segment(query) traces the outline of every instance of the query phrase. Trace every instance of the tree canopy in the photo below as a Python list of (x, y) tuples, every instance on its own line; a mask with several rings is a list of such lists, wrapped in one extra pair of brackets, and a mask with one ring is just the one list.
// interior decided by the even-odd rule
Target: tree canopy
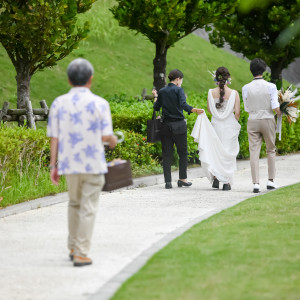
[[(272, 1), (267, 1), (264, 6), (254, 6), (245, 14), (245, 10), (237, 10), (233, 15), (229, 15), (214, 22), (214, 28), (210, 34), (210, 41), (220, 47), (222, 47), (226, 41), (230, 45), (232, 50), (239, 52), (249, 59), (257, 57), (264, 59), (271, 69), (271, 81), (277, 84), (280, 88), (282, 84), (282, 70), (290, 64), (296, 57), (300, 56), (299, 37), (299, 30), (291, 39), (284, 39), (282, 32), (300, 17), (300, 2), (296, 0), (284, 1), (286, 0), (276, 0)], [(278, 43), (279, 36), (286, 43)]]
[(29, 88), (31, 76), (37, 71), (55, 65), (57, 61), (62, 59), (78, 46), (79, 41), (86, 37), (88, 32), (88, 22), (80, 28), (76, 26), (77, 14), (87, 11), (96, 0), (62, 0), (58, 1), (52, 0), (1, 0), (0, 5), (0, 41), (8, 54), (15, 68), (17, 75), (16, 75), (18, 94), (18, 107), (23, 108), (25, 104), (25, 98), (29, 96)]
[(114, 16), (119, 22), (120, 26), (125, 26), (142, 34), (148, 38), (156, 47), (156, 55), (154, 59), (154, 85), (158, 90), (166, 85), (166, 81), (165, 77), (167, 60), (166, 60), (167, 50), (178, 41), (194, 31), (220, 18), (225, 14), (234, 12), (235, 7), (237, 4), (237, 0), (225, 0), (213, 1), (209, 0), (205, 1), (201, 0), (117, 0), (118, 4), (111, 9)]

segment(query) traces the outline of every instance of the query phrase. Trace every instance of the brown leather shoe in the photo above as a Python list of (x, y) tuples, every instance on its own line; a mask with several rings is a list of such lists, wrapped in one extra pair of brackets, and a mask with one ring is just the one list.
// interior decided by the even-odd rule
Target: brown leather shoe
[(73, 265), (79, 267), (88, 265), (92, 264), (92, 260), (90, 258), (86, 257), (78, 256), (74, 255), (74, 261)]
[(74, 257), (74, 249), (71, 249), (69, 255), (70, 260), (73, 261)]

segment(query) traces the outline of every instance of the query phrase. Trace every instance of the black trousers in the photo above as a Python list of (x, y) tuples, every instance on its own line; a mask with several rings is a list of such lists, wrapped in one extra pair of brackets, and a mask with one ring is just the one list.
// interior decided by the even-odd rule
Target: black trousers
[(179, 179), (187, 179), (187, 158), (188, 154), (187, 149), (187, 128), (186, 123), (183, 119), (182, 121), (172, 122), (162, 122), (161, 135), (162, 150), (163, 166), (164, 176), (165, 182), (172, 182), (171, 173), (171, 166), (173, 157), (174, 145), (176, 145), (177, 151), (179, 158)]

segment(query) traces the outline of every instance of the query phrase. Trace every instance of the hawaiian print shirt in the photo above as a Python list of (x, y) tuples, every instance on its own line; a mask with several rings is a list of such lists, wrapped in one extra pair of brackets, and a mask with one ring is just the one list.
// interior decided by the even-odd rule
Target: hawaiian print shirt
[(113, 135), (111, 114), (109, 104), (106, 100), (92, 93), (88, 88), (82, 87), (74, 87), (66, 94), (55, 99), (51, 106), (48, 120), (47, 133), (48, 136), (58, 138), (58, 174), (102, 174), (107, 173), (107, 167), (105, 157), (104, 147), (102, 141), (102, 136)]

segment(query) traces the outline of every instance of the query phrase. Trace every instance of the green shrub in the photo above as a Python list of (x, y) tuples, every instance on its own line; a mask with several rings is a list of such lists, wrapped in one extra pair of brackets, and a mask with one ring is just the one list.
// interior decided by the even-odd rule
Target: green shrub
[(10, 176), (12, 171), (17, 171), (22, 176), (26, 176), (26, 174), (30, 168), (35, 169), (36, 173), (36, 180), (38, 180), (40, 169), (48, 164), (50, 149), (49, 148), (49, 139), (46, 137), (45, 130), (40, 129), (36, 130), (28, 129), (24, 127), (10, 126), (6, 126), (6, 124), (0, 124), (0, 193), (10, 182)]
[[(115, 95), (109, 99), (111, 105), (114, 127), (122, 128), (120, 129), (134, 131), (143, 135), (146, 136), (147, 120), (151, 118), (153, 110), (152, 111), (153, 103), (150, 101), (139, 101), (131, 97), (127, 97), (124, 93), (119, 96)], [(276, 142), (278, 153), (283, 154), (291, 152), (299, 151), (300, 147), (300, 129), (299, 120), (294, 124), (288, 124), (286, 117), (283, 117), (282, 136), (282, 140)], [(244, 107), (242, 99), (240, 94), (241, 102), (241, 115), (239, 121), (241, 125), (241, 129), (239, 137), (240, 151), (238, 155), (239, 159), (249, 158), (249, 148), (247, 130), (247, 125), (248, 113), (244, 112)], [(185, 112), (185, 116), (187, 120), (188, 134), (188, 145), (189, 161), (193, 163), (198, 161), (198, 152), (197, 145), (190, 135), (192, 131), (197, 115), (193, 113), (189, 115)], [(187, 101), (190, 106), (204, 108), (207, 112), (207, 92), (201, 93), (201, 94), (192, 92), (188, 96)], [(152, 155), (160, 160), (161, 156), (161, 148), (156, 146), (157, 152)], [(261, 150), (261, 157), (266, 156), (266, 147), (264, 141)], [(178, 160), (175, 153), (174, 162), (176, 164)], [(207, 113), (208, 117), (211, 118), (210, 114)]]
[[(121, 130), (124, 134), (125, 138), (123, 143), (117, 144), (116, 148), (112, 150), (108, 150), (106, 153), (106, 158), (108, 162), (116, 158), (120, 158), (130, 160), (133, 168), (140, 167), (138, 168), (149, 167), (155, 167), (159, 165), (159, 158), (156, 153), (161, 153), (161, 144), (159, 143), (154, 144), (150, 143), (147, 143), (146, 138), (142, 135), (133, 131), (126, 131), (122, 129)], [(114, 130), (119, 130), (118, 128)]]

